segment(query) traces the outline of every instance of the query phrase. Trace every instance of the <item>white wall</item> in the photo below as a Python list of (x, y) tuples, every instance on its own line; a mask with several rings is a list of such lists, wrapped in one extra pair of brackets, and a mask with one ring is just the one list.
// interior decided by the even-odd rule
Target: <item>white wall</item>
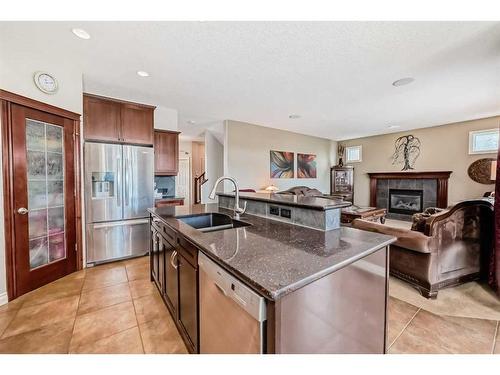
[[(210, 200), (208, 196), (216, 180), (224, 174), (224, 146), (219, 141), (217, 137), (208, 130), (205, 133), (205, 167), (206, 177), (208, 180), (202, 187), (202, 203), (211, 203), (216, 201), (214, 200)], [(217, 191), (223, 191), (222, 183), (217, 189)]]
[[(52, 55), (45, 52), (42, 43), (27, 44), (18, 40), (18, 35), (0, 35), (0, 88), (21, 95), (81, 114), (82, 110), (82, 72), (77, 63), (61, 59), (61, 55)], [(0, 304), (6, 300), (5, 246), (3, 218), (4, 210), (2, 189), (3, 185), (2, 177), (0, 173), (0, 204), (1, 208), (0, 217), (0, 260)], [(59, 91), (53, 95), (48, 95), (38, 90), (33, 82), (33, 73), (40, 70), (49, 72), (55, 76), (59, 85)]]
[[(329, 178), (330, 174), (332, 142), (330, 140), (246, 123), (228, 120), (226, 124), (225, 145), (225, 154), (224, 158), (225, 164), (224, 173), (234, 178), (238, 181), (240, 189), (249, 188), (259, 190), (272, 183), (281, 190), (300, 185), (316, 188), (325, 193), (329, 192)], [(295, 169), (297, 164), (297, 153), (308, 153), (316, 155), (317, 171), (317, 178), (311, 179), (270, 179), (270, 154), (271, 150), (295, 152)], [(230, 187), (226, 184), (226, 192)]]

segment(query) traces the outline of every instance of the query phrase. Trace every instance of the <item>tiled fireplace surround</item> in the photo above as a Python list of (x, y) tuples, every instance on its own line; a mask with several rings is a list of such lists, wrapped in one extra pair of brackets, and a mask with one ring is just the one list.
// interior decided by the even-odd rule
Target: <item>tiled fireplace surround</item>
[(423, 190), (423, 210), (429, 207), (436, 207), (437, 203), (437, 180), (433, 179), (381, 179), (377, 180), (376, 201), (376, 206), (378, 207), (387, 209), (387, 218), (390, 218), (400, 220), (411, 220), (412, 215), (389, 212), (389, 189)]
[(446, 208), (448, 204), (448, 180), (452, 171), (434, 171), (430, 172), (398, 172), (376, 173), (368, 173), (370, 180), (370, 206), (374, 206), (387, 209), (387, 218), (411, 221), (412, 215), (389, 212), (389, 193), (390, 189), (423, 190), (423, 210), (429, 207), (435, 207)]

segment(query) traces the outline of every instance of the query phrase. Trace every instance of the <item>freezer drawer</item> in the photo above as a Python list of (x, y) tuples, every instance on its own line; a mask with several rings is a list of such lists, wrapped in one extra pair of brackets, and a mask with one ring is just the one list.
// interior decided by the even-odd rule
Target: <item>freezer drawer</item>
[(91, 224), (87, 224), (87, 264), (103, 262), (129, 257), (143, 255), (148, 253), (150, 240), (149, 219), (139, 219), (137, 220), (129, 220), (125, 221)]

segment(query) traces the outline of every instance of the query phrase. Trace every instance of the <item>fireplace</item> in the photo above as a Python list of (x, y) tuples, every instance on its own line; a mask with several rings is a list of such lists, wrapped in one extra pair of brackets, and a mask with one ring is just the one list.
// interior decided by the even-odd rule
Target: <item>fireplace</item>
[(423, 211), (423, 190), (407, 189), (389, 189), (389, 212), (410, 215)]

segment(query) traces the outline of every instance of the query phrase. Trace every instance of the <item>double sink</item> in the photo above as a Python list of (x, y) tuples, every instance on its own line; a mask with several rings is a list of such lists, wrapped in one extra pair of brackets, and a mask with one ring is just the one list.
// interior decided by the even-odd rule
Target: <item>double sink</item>
[(204, 214), (199, 214), (183, 216), (177, 217), (177, 219), (194, 228), (202, 232), (211, 232), (242, 227), (251, 226), (251, 224), (232, 218), (228, 215), (219, 213), (202, 213)]

